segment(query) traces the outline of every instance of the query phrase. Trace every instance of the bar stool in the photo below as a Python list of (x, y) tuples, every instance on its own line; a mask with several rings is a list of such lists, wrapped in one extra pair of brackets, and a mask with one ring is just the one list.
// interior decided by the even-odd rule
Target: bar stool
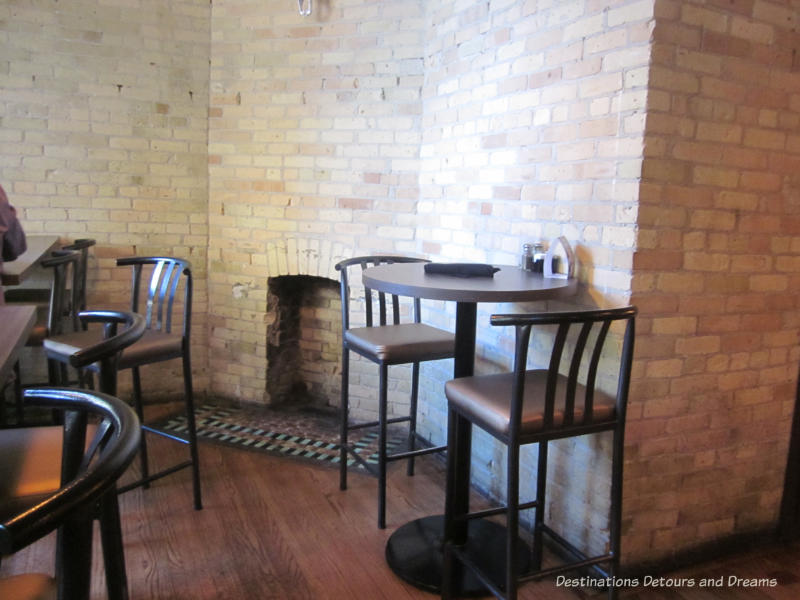
[[(123, 349), (140, 339), (144, 332), (144, 318), (137, 314), (112, 311), (94, 311), (80, 314), (83, 321), (104, 323), (104, 334), (96, 344), (72, 354), (69, 361), (76, 369), (93, 365), (99, 370), (102, 393), (56, 388), (36, 388), (25, 391), (27, 403), (58, 410), (62, 415), (63, 426), (22, 427), (6, 430), (0, 438), (0, 556), (12, 553), (59, 527), (56, 558), (57, 594), (60, 599), (88, 599), (92, 548), (92, 518), (100, 522), (108, 597), (113, 600), (127, 599), (127, 584), (117, 494), (115, 482), (134, 458), (141, 435), (138, 418), (133, 410), (112, 395), (116, 389), (117, 361)], [(35, 592), (32, 598), (39, 598), (53, 588), (53, 582), (43, 576), (30, 575), (0, 581), (0, 597), (22, 598), (22, 593)], [(126, 328), (118, 333), (119, 324)], [(89, 423), (89, 414), (96, 417)]]
[[(458, 596), (455, 561), (476, 574), (496, 597), (514, 600), (520, 583), (583, 567), (595, 567), (602, 577), (615, 577), (619, 565), (624, 427), (633, 350), (636, 307), (620, 309), (514, 315), (493, 315), (490, 323), (495, 326), (514, 326), (516, 334), (514, 372), (455, 379), (447, 382), (445, 388), (449, 411), (447, 487), (445, 513), (445, 557), (442, 587), (442, 598)], [(588, 557), (548, 526), (545, 519), (548, 441), (601, 432), (612, 431), (613, 439), (608, 553)], [(506, 505), (470, 513), (466, 500), (469, 488), (469, 452), (458, 444), (469, 445), (469, 436), (462, 433), (475, 424), (508, 447)], [(465, 542), (467, 520), (498, 515), (506, 515), (505, 561), (501, 570), (478, 564), (472, 559)], [(521, 503), (519, 497), (520, 447), (528, 444), (538, 444), (536, 500)], [(519, 510), (535, 509), (530, 573), (520, 573)], [(547, 339), (554, 335), (548, 368), (527, 369), (530, 339)], [(547, 535), (572, 560), (567, 564), (542, 570), (542, 535)], [(604, 378), (603, 390), (598, 384), (599, 363), (618, 353), (619, 368), (611, 383)], [(617, 353), (608, 330), (617, 321), (624, 325), (622, 349)], [(609, 598), (616, 598), (616, 586), (610, 585)], [(604, 391), (609, 383), (615, 384), (615, 392)], [(597, 565), (608, 564), (607, 572)]]
[[(120, 493), (139, 486), (149, 487), (149, 483), (185, 468), (191, 468), (194, 508), (200, 511), (202, 504), (190, 354), (190, 344), (193, 282), (190, 262), (170, 257), (129, 257), (117, 259), (117, 265), (131, 267), (132, 277), (130, 311), (143, 312), (147, 329), (141, 340), (124, 350), (119, 360), (118, 369), (132, 369), (134, 405), (144, 431), (190, 446), (188, 459), (154, 473), (150, 472), (145, 435), (141, 438), (140, 453), (141, 479), (120, 488)], [(140, 371), (145, 365), (181, 358), (188, 440), (151, 427), (145, 423), (142, 397)], [(79, 331), (65, 335), (49, 337), (44, 343), (48, 359), (64, 362), (76, 351), (96, 343), (97, 333), (92, 331)], [(140, 303), (143, 292), (145, 296)]]
[[(378, 528), (385, 528), (387, 463), (408, 458), (407, 472), (409, 476), (414, 475), (414, 457), (444, 450), (445, 446), (417, 448), (417, 404), (420, 362), (454, 357), (454, 334), (421, 323), (421, 307), (419, 298), (413, 299), (413, 322), (401, 323), (399, 296), (391, 296), (388, 304), (386, 294), (380, 292), (373, 298), (373, 291), (365, 288), (366, 325), (362, 327), (350, 327), (350, 271), (390, 263), (428, 262), (417, 258), (378, 255), (352, 258), (339, 262), (335, 267), (340, 273), (340, 287), (342, 311), (342, 358), (340, 460), (340, 490), (347, 490), (348, 453), (360, 464), (378, 476)], [(379, 365), (379, 420), (355, 424), (349, 424), (349, 354), (351, 350)], [(412, 363), (412, 377), (409, 416), (388, 418), (388, 366)], [(348, 441), (349, 431), (378, 426), (378, 457), (377, 472)], [(408, 450), (387, 454), (387, 425), (409, 422)], [(373, 313), (373, 304), (377, 300), (377, 323)], [(387, 320), (387, 310), (391, 307), (391, 319)]]
[[(37, 310), (37, 321), (26, 342), (27, 347), (42, 347), (47, 336), (60, 335), (72, 331), (77, 331), (80, 326), (77, 314), (73, 309), (76, 304), (75, 286), (70, 287), (66, 284), (75, 279), (80, 255), (74, 252), (60, 250), (51, 252), (50, 256), (41, 260), (40, 265), (51, 273), (51, 281), (50, 288), (45, 290), (35, 289), (14, 289), (6, 291), (6, 300), (10, 303), (36, 304)], [(14, 394), (16, 401), (16, 422), (21, 425), (25, 419), (22, 401), (22, 383), (20, 366), (18, 362), (14, 367)], [(48, 375), (48, 383), (66, 379), (66, 370), (49, 359), (47, 363)]]
[[(33, 574), (0, 579), (0, 598), (37, 600), (57, 597), (61, 600), (89, 600), (92, 554), (92, 520), (99, 519), (103, 545), (108, 598), (114, 600), (128, 598), (117, 494), (114, 485), (135, 456), (140, 431), (134, 411), (118, 399), (101, 393), (61, 388), (36, 388), (25, 391), (26, 403), (64, 412), (64, 427), (37, 427), (6, 430), (0, 440), (0, 472), (3, 476), (0, 497), (0, 556), (10, 555), (38, 540), (58, 528), (55, 581), (45, 575)], [(100, 420), (88, 429), (86, 424), (89, 414)]]

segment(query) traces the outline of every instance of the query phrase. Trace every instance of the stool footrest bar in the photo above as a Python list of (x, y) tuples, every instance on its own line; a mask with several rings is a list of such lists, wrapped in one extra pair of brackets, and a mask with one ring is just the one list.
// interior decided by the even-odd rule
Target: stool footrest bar
[(160, 479), (185, 468), (189, 467), (193, 464), (190, 460), (178, 464), (174, 466), (126, 485), (118, 487), (117, 492), (119, 494), (123, 493), (150, 483), (151, 482)]
[[(352, 424), (348, 424), (347, 429), (349, 431), (366, 428), (375, 427), (380, 425), (379, 421), (371, 421), (367, 422)], [(392, 424), (401, 423), (410, 421), (410, 417), (407, 416), (403, 417), (396, 417), (387, 419), (386, 424)]]
[(141, 425), (142, 430), (176, 441), (185, 444), (190, 444), (189, 440), (177, 435), (145, 425)]
[(433, 453), (446, 450), (447, 446), (435, 446), (437, 447), (432, 447), (403, 452), (394, 453), (386, 456), (386, 461), (394, 461)]

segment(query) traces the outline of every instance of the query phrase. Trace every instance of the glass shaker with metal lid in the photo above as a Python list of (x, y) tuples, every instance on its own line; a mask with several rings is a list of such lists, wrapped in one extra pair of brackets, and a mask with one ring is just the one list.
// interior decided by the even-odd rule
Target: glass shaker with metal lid
[(528, 271), (532, 271), (534, 267), (533, 263), (534, 259), (533, 245), (528, 243), (524, 243), (522, 248), (522, 252), (520, 260), (520, 269)]
[(534, 272), (541, 273), (543, 272), (545, 258), (546, 254), (543, 243), (536, 243), (533, 248), (532, 265), (532, 269)]

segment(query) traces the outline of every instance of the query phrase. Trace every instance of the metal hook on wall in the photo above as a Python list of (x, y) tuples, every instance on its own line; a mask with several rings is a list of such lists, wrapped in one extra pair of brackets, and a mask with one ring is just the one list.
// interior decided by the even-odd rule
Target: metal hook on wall
[(298, 0), (298, 8), (300, 16), (308, 16), (312, 14), (312, 0), (307, 0), (307, 7), (306, 4), (306, 0)]

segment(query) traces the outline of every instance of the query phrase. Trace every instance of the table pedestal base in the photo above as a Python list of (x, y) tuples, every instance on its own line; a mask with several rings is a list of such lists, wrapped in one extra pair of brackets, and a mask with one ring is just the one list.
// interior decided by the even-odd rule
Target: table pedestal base
[[(405, 581), (418, 588), (435, 593), (441, 592), (444, 516), (438, 515), (423, 518), (407, 523), (394, 532), (387, 542), (386, 551), (386, 560), (393, 572)], [(491, 580), (499, 582), (504, 581), (506, 528), (494, 522), (477, 519), (469, 522), (467, 550), (476, 562), (488, 570)], [(464, 570), (460, 588), (456, 587), (459, 597), (485, 596), (488, 590), (471, 572)], [(526, 572), (529, 567), (529, 548), (520, 540), (521, 571)]]

